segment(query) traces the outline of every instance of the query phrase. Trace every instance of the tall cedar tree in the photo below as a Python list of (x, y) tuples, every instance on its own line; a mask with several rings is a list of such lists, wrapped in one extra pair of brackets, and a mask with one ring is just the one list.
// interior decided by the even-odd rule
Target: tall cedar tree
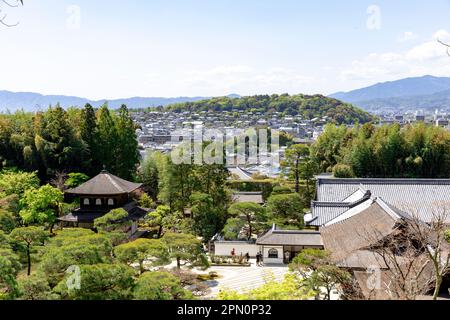
[(119, 113), (116, 122), (117, 122), (118, 144), (118, 151), (116, 159), (116, 173), (121, 177), (125, 179), (131, 180), (136, 172), (136, 166), (139, 162), (140, 156), (138, 150), (138, 145), (135, 125), (126, 106), (122, 105), (119, 110)]
[(109, 110), (107, 105), (103, 105), (99, 110), (97, 116), (98, 120), (97, 124), (98, 128), (99, 139), (98, 150), (98, 159), (102, 166), (111, 172), (116, 174), (116, 160), (118, 148), (118, 134), (114, 119)]
[(99, 144), (99, 135), (94, 108), (90, 104), (86, 104), (85, 108), (81, 112), (80, 135), (87, 147), (87, 157), (89, 160), (89, 165), (86, 170), (88, 175), (91, 176), (98, 174), (102, 168), (102, 164), (100, 163), (98, 158)]

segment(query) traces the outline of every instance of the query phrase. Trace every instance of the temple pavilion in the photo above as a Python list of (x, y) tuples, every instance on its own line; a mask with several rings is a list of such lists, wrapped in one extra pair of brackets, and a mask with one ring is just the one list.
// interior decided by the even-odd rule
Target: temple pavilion
[(135, 183), (122, 179), (103, 170), (100, 174), (83, 184), (73, 189), (70, 189), (65, 192), (65, 199), (68, 203), (79, 198), (80, 207), (71, 212), (70, 214), (58, 219), (63, 227), (93, 228), (94, 220), (106, 214), (114, 209), (123, 208), (130, 215), (126, 218), (132, 222), (130, 230), (125, 230), (131, 235), (137, 231), (137, 222), (141, 219), (148, 213), (148, 209), (145, 209), (138, 206), (137, 202), (133, 200), (133, 194), (137, 192), (141, 188), (142, 184)]

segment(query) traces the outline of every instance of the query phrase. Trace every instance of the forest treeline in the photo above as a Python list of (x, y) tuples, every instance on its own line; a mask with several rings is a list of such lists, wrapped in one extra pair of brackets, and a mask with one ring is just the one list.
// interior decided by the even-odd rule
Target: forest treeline
[(420, 123), (402, 127), (398, 124), (382, 126), (376, 126), (372, 124), (367, 124), (350, 128), (343, 126), (328, 125), (311, 149), (311, 156), (318, 165), (321, 172), (333, 172), (336, 177), (403, 178), (450, 178), (450, 132), (443, 128)]
[(190, 111), (194, 112), (207, 111), (213, 111), (217, 112), (224, 111), (241, 111), (239, 110), (258, 112), (269, 115), (276, 112), (291, 116), (301, 116), (305, 119), (310, 119), (319, 118), (327, 116), (334, 122), (338, 124), (352, 124), (356, 122), (363, 123), (369, 122), (374, 120), (373, 116), (366, 112), (351, 105), (338, 100), (319, 95), (305, 95), (301, 94), (295, 95), (290, 95), (286, 94), (280, 95), (275, 94), (273, 95), (261, 95), (237, 98), (227, 97), (220, 97), (194, 102), (179, 103), (167, 107), (167, 109), (175, 112)]
[(104, 168), (125, 179), (130, 179), (134, 176), (139, 159), (138, 146), (136, 134), (136, 128), (125, 105), (117, 111), (109, 111), (107, 104), (96, 110), (89, 104), (82, 109), (72, 108), (66, 110), (59, 106), (50, 107), (44, 112), (29, 113), (21, 112), (0, 115), (0, 168), (14, 167), (27, 171), (37, 171), (41, 180), (46, 181), (58, 172), (78, 172), (93, 176), (97, 174)]

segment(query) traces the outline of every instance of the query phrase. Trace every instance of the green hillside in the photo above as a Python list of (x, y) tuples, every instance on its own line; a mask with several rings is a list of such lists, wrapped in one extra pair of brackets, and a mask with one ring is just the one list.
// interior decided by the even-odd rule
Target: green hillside
[(347, 103), (320, 95), (292, 95), (284, 94), (282, 95), (261, 95), (237, 98), (221, 97), (193, 102), (180, 103), (171, 105), (167, 107), (168, 110), (176, 112), (189, 111), (193, 112), (208, 111), (213, 111), (217, 112), (224, 111), (238, 111), (243, 110), (247, 111), (260, 112), (270, 115), (275, 112), (279, 112), (286, 115), (295, 116), (299, 115), (306, 119), (312, 119), (327, 116), (332, 119), (335, 123), (342, 124), (351, 124), (356, 122), (363, 123), (369, 122), (375, 119), (370, 114)]

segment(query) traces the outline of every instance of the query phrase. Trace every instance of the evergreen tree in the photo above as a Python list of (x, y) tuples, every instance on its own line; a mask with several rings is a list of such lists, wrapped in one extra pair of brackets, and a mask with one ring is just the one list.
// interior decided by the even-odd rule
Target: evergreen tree
[(45, 173), (46, 177), (53, 175), (58, 171), (81, 171), (86, 167), (84, 162), (85, 156), (85, 148), (80, 138), (76, 134), (74, 127), (68, 120), (66, 111), (58, 105), (54, 108), (50, 108), (36, 124), (36, 129), (35, 144), (43, 165), (47, 168)]
[(116, 174), (123, 178), (131, 180), (136, 171), (136, 166), (139, 162), (140, 156), (138, 150), (138, 145), (135, 125), (126, 106), (123, 104), (119, 110), (117, 121), (117, 129), (118, 139), (116, 163)]
[(116, 127), (115, 122), (106, 104), (99, 109), (97, 119), (98, 117), (98, 123), (97, 121), (99, 139), (98, 150), (98, 161), (108, 170), (113, 173), (117, 174), (116, 167), (116, 161), (118, 146), (118, 133)]
[(87, 172), (91, 177), (99, 173), (102, 168), (102, 164), (99, 162), (98, 155), (99, 141), (99, 136), (95, 112), (93, 108), (90, 104), (86, 104), (85, 108), (81, 111), (80, 135), (86, 145), (87, 149), (87, 155), (86, 155), (89, 160), (89, 164)]

